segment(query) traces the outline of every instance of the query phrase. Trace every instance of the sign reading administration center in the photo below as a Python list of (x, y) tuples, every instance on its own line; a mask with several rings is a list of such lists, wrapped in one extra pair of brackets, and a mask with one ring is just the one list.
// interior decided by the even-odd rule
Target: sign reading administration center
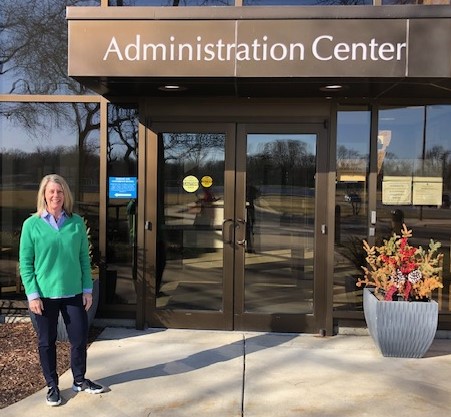
[(403, 20), (306, 20), (180, 21), (107, 21), (75, 20), (69, 22), (69, 76), (133, 76), (156, 77), (160, 76), (189, 77), (298, 77), (318, 76), (406, 77), (407, 41), (407, 22)]

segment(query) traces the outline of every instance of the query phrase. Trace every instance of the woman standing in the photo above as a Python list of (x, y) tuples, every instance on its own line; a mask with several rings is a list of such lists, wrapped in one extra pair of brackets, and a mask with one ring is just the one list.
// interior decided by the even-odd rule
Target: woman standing
[(20, 241), (19, 259), (21, 276), (29, 304), (29, 308), (36, 316), (40, 362), (48, 390), (46, 401), (51, 407), (61, 404), (61, 399), (58, 383), (56, 348), (58, 318), (60, 311), (64, 320), (71, 347), (71, 367), (74, 381), (71, 389), (95, 394), (103, 392), (103, 387), (85, 378), (87, 357), (88, 321), (86, 312), (92, 306), (92, 281), (90, 269), (89, 244), (84, 222), (81, 217), (73, 212), (73, 199), (68, 185), (62, 177), (53, 173), (42, 178), (37, 196), (37, 212), (24, 221)]

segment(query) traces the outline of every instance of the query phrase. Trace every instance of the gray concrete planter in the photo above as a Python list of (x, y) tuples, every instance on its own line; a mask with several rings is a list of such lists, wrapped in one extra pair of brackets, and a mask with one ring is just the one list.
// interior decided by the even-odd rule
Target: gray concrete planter
[(417, 358), (423, 357), (430, 347), (434, 339), (436, 333), (438, 321), (438, 305), (436, 301), (432, 300), (428, 302), (386, 301), (380, 301), (373, 294), (374, 290), (365, 288), (363, 294), (364, 297), (363, 302), (365, 318), (369, 332), (383, 356), (390, 357)]
[[(94, 320), (97, 311), (99, 300), (99, 279), (97, 278), (93, 280), (93, 302), (91, 308), (87, 311), (88, 317), (88, 326), (90, 327)], [(63, 318), (60, 312), (58, 320), (57, 337), (57, 341), (69, 341), (68, 336)], [(35, 316), (35, 314), (28, 310), (34, 328), (37, 332), (37, 326)]]

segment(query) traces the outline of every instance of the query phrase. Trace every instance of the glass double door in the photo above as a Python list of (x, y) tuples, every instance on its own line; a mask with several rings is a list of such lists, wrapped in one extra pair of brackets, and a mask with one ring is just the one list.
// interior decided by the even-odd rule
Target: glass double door
[(296, 331), (315, 332), (325, 327), (325, 301), (326, 190), (320, 175), (325, 145), (324, 126), (315, 124), (287, 125), (213, 124), (193, 125), (187, 124), (153, 125), (150, 141), (154, 146), (156, 161), (148, 171), (147, 179), (155, 187), (147, 186), (148, 201), (155, 201), (155, 226), (151, 232), (153, 253), (149, 285), (151, 289), (149, 316), (151, 324), (172, 327), (274, 331)]

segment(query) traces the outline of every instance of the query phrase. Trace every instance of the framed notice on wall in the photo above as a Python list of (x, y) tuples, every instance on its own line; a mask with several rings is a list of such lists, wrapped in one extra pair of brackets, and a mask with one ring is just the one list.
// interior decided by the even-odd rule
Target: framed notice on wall
[(384, 176), (382, 184), (382, 204), (387, 205), (408, 205), (412, 204), (412, 176)]
[(133, 199), (137, 197), (137, 177), (109, 177), (109, 199), (124, 199), (133, 198)]
[(413, 177), (413, 205), (429, 205), (440, 206), (442, 205), (443, 179), (440, 177)]

